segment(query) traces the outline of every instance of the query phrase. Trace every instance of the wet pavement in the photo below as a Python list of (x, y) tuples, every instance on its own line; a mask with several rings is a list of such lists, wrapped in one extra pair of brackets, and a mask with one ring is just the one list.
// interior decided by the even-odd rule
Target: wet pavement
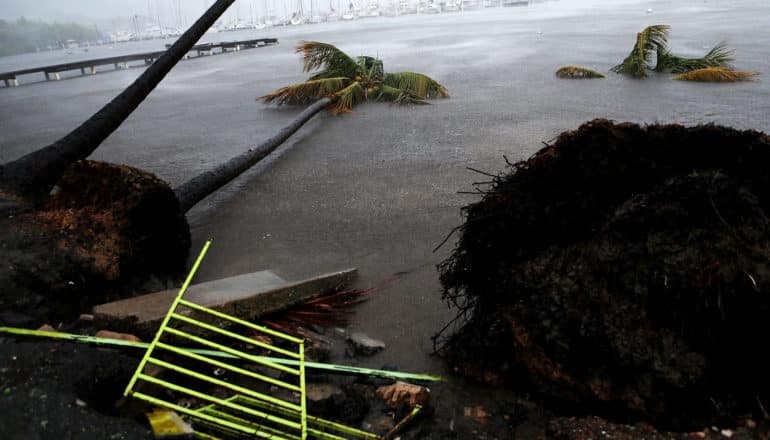
[[(770, 131), (770, 57), (768, 52), (770, 4), (761, 0), (658, 1), (586, 2), (565, 0), (517, 8), (499, 8), (433, 16), (409, 16), (271, 29), (227, 38), (278, 37), (282, 45), (181, 62), (118, 131), (108, 139), (92, 158), (135, 166), (153, 172), (174, 185), (257, 144), (298, 113), (298, 109), (264, 106), (256, 97), (305, 78), (292, 45), (303, 39), (333, 43), (351, 55), (372, 55), (382, 58), (386, 71), (411, 70), (428, 74), (446, 86), (452, 97), (427, 106), (401, 108), (385, 104), (363, 104), (352, 115), (316, 117), (264, 165), (256, 167), (190, 212), (194, 256), (207, 237), (215, 240), (198, 278), (200, 282), (268, 268), (289, 280), (350, 267), (359, 268), (358, 288), (381, 287), (356, 313), (351, 329), (385, 341), (389, 348), (374, 357), (353, 362), (372, 367), (394, 364), (405, 370), (445, 373), (442, 363), (431, 355), (430, 337), (454, 314), (441, 301), (436, 265), (451, 251), (452, 240), (437, 252), (433, 250), (461, 220), (460, 208), (478, 197), (459, 193), (488, 178), (467, 170), (466, 166), (494, 173), (504, 168), (504, 155), (513, 161), (528, 157), (556, 135), (594, 117), (637, 122), (715, 123)], [(142, 72), (139, 68), (0, 90), (0, 161), (7, 161), (59, 138), (99, 108)], [(672, 81), (669, 75), (654, 75), (642, 81), (609, 74), (605, 80), (559, 80), (553, 75), (558, 66), (576, 64), (606, 72), (629, 53), (637, 31), (650, 24), (671, 24), (670, 44), (676, 54), (698, 56), (723, 39), (734, 49), (737, 69), (761, 71), (759, 82), (715, 85)], [(449, 386), (454, 400), (465, 400), (460, 384)]]

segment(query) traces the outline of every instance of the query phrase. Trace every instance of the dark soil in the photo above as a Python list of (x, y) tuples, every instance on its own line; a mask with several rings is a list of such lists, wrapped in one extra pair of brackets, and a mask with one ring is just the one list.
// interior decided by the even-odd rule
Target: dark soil
[(466, 219), (455, 253), (440, 266), (445, 299), (458, 308), (464, 323), (443, 346), (449, 359), (470, 377), (530, 390), (557, 412), (573, 415), (599, 414), (621, 422), (647, 421), (664, 430), (684, 430), (734, 423), (742, 416), (763, 418), (762, 403), (770, 405), (770, 353), (762, 345), (770, 336), (766, 320), (770, 307), (770, 194), (770, 138), (762, 133), (715, 126), (637, 125), (595, 120), (563, 135), (526, 161), (510, 165), (509, 172), (494, 179), (480, 201), (465, 208)]
[(0, 311), (0, 324), (37, 325), (47, 322), (67, 322), (88, 311), (91, 305), (134, 293), (138, 286), (153, 278), (163, 280), (176, 277), (184, 271), (190, 244), (189, 228), (173, 192), (167, 184), (151, 174), (134, 168), (91, 161), (81, 161), (72, 165), (65, 173), (51, 196), (36, 205), (6, 205), (0, 218), (0, 240), (5, 262), (0, 267)]
[(0, 438), (10, 440), (80, 439), (153, 439), (146, 422), (140, 423), (138, 418), (119, 416), (116, 404), (140, 359), (113, 350), (74, 344), (36, 341), (26, 342), (13, 342), (6, 340), (0, 342)]

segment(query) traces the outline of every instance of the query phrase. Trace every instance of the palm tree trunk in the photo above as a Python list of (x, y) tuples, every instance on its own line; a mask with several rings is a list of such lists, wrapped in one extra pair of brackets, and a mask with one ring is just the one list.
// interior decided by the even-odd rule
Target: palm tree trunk
[(209, 195), (235, 178), (272, 152), (316, 114), (325, 108), (331, 103), (332, 99), (327, 97), (317, 101), (301, 112), (290, 124), (283, 128), (279, 132), (256, 147), (240, 155), (233, 158), (211, 170), (200, 174), (174, 189), (182, 211), (186, 212), (201, 200)]
[(227, 9), (236, 0), (217, 0), (168, 50), (126, 89), (72, 132), (52, 144), (4, 165), (0, 166), (0, 189), (26, 198), (37, 199), (48, 194), (68, 166), (74, 162), (86, 158), (113, 132), (119, 127), (178, 62)]

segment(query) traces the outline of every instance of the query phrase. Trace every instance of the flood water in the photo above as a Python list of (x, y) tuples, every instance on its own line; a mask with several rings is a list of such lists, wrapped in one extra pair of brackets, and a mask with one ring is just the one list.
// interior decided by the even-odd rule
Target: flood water
[[(457, 192), (472, 190), (472, 183), (487, 179), (465, 167), (496, 173), (504, 169), (504, 155), (513, 161), (527, 158), (555, 136), (595, 117), (642, 123), (719, 124), (770, 131), (770, 30), (770, 3), (763, 0), (597, 1), (566, 0), (534, 4), (526, 8), (499, 8), (438, 15), (372, 19), (214, 35), (206, 41), (277, 37), (280, 45), (181, 62), (120, 129), (105, 142), (92, 158), (139, 167), (154, 173), (174, 185), (257, 144), (295, 116), (299, 109), (267, 107), (255, 98), (306, 77), (292, 46), (303, 39), (332, 43), (352, 55), (374, 55), (383, 60), (386, 71), (411, 70), (428, 74), (446, 86), (452, 97), (432, 105), (406, 108), (374, 103), (360, 105), (352, 115), (316, 117), (271, 158), (195, 208), (189, 214), (193, 237), (193, 255), (209, 236), (215, 240), (197, 280), (209, 280), (269, 268), (290, 281), (350, 267), (359, 268), (358, 288), (378, 287), (367, 302), (357, 308), (350, 331), (362, 331), (387, 343), (387, 350), (369, 359), (337, 360), (376, 368), (388, 363), (405, 370), (446, 374), (443, 364), (431, 355), (430, 337), (454, 315), (441, 300), (436, 264), (449, 254), (453, 240), (436, 252), (432, 251), (462, 219), (460, 208), (479, 197)], [(79, 124), (132, 81), (142, 70), (137, 68), (0, 90), (0, 161), (7, 161), (52, 142)], [(559, 66), (575, 64), (606, 72), (629, 53), (638, 31), (650, 24), (671, 24), (670, 45), (676, 54), (699, 57), (722, 39), (735, 51), (736, 69), (762, 72), (759, 81), (733, 84), (707, 84), (672, 81), (670, 75), (655, 75), (640, 81), (609, 73), (605, 80), (558, 80), (553, 74)], [(0, 58), (0, 71), (66, 61), (68, 53), (58, 52)], [(91, 48), (84, 58), (159, 49), (166, 42), (155, 41)], [(445, 388), (448, 400), (467, 406), (484, 398), (458, 382)]]

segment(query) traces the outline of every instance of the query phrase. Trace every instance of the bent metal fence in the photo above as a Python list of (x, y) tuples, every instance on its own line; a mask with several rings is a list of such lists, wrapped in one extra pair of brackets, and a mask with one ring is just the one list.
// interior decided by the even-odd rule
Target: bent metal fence
[[(124, 394), (180, 413), (192, 422), (197, 437), (205, 439), (232, 438), (261, 438), (275, 440), (294, 440), (317, 439), (325, 440), (364, 439), (378, 439), (377, 435), (307, 415), (304, 350), (304, 340), (184, 300), (184, 295), (212, 241), (207, 241), (128, 385)], [(191, 351), (189, 344), (226, 353), (234, 357), (224, 360)], [(293, 366), (285, 365), (245, 351), (257, 349), (276, 358), (293, 360)]]

